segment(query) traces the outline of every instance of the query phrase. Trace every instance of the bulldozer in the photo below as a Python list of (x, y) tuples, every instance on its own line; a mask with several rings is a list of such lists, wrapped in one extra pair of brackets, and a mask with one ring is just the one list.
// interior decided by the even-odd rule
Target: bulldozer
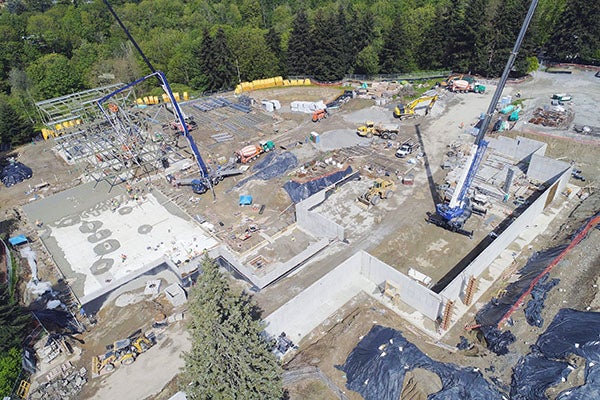
[(393, 196), (395, 189), (395, 183), (390, 180), (386, 180), (379, 178), (377, 178), (367, 192), (357, 198), (362, 203), (368, 205), (377, 205), (381, 199), (388, 199)]

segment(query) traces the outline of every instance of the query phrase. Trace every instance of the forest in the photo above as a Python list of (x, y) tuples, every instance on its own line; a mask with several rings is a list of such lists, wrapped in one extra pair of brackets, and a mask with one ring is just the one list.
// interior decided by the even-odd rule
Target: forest
[[(206, 0), (108, 0), (156, 70), (163, 71), (175, 88), (207, 93), (231, 89), (239, 82), (275, 76), (304, 76), (321, 81), (338, 81), (349, 74), (373, 75), (444, 69), (495, 78), (501, 73), (529, 6), (529, 1), (513, 0)], [(130, 82), (151, 72), (101, 0), (6, 0), (0, 10), (0, 29), (3, 39), (0, 45), (0, 142), (14, 145), (30, 141), (40, 126), (34, 102), (118, 82)], [(519, 77), (539, 67), (539, 60), (600, 65), (600, 2), (584, 0), (540, 0), (512, 74)]]

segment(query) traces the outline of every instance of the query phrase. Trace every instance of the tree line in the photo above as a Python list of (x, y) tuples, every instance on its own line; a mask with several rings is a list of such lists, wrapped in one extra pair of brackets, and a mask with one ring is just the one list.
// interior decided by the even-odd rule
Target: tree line
[[(154, 66), (165, 73), (170, 81), (195, 91), (206, 92), (229, 89), (239, 82), (274, 76), (309, 76), (320, 81), (337, 81), (347, 74), (405, 73), (420, 70), (445, 69), (497, 77), (501, 72), (528, 8), (528, 2), (521, 0), (343, 0), (335, 1), (243, 0), (112, 0), (111, 3)], [(33, 102), (115, 82), (130, 82), (150, 72), (147, 68), (101, 0), (8, 0), (0, 11), (0, 29), (4, 36), (0, 48), (0, 133), (2, 142), (18, 143), (26, 140), (37, 120)], [(600, 3), (583, 0), (541, 0), (512, 73), (521, 76), (536, 67), (538, 56), (554, 61), (600, 64)]]

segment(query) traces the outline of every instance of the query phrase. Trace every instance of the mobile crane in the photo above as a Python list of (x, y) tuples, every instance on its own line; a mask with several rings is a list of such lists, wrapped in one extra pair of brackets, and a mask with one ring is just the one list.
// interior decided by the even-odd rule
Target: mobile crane
[(538, 0), (532, 0), (531, 4), (504, 70), (486, 113), (477, 136), (472, 147), (470, 154), (467, 160), (466, 167), (458, 182), (451, 199), (449, 203), (441, 203), (436, 205), (436, 215), (429, 215), (428, 221), (446, 229), (472, 237), (472, 232), (468, 231), (463, 228), (465, 223), (472, 213), (468, 192), (474, 180), (488, 145), (488, 142), (483, 139), (488, 128), (492, 117), (508, 78), (523, 40), (536, 8)]

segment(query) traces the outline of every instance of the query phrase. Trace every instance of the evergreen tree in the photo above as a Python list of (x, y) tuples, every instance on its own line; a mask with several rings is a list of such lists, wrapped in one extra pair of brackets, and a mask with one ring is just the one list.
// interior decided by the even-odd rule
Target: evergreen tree
[(338, 19), (335, 15), (326, 16), (320, 13), (315, 16), (313, 27), (311, 34), (313, 51), (310, 60), (311, 74), (316, 80), (323, 81), (336, 81), (341, 79), (345, 76), (346, 68), (347, 54), (344, 49), (344, 35)]
[(271, 351), (262, 334), (263, 326), (261, 322), (253, 319), (253, 307), (247, 295), (233, 293), (214, 261), (206, 257), (201, 264), (203, 272), (196, 285), (190, 292), (190, 321), (188, 327), (192, 342), (192, 349), (184, 355), (185, 365), (181, 381), (188, 398), (217, 400), (226, 399), (280, 399), (283, 394), (281, 375), (282, 371), (278, 361)]
[(398, 14), (395, 19), (390, 30), (384, 35), (384, 40), (383, 47), (380, 54), (381, 72), (386, 74), (408, 72), (416, 68), (416, 63), (410, 45), (406, 43), (403, 39), (406, 35), (405, 22), (402, 15)]
[(232, 88), (237, 80), (237, 74), (234, 59), (228, 45), (224, 30), (219, 27), (213, 39), (207, 29), (204, 30), (201, 44), (195, 47), (193, 51), (198, 61), (191, 82), (193, 87), (205, 91), (217, 91)]
[(488, 20), (486, 16), (487, 10), (489, 6), (489, 0), (471, 0), (466, 8), (464, 29), (465, 45), (467, 52), (467, 58), (464, 64), (466, 67), (464, 71), (469, 71), (475, 74), (482, 74), (486, 69), (486, 64), (489, 51), (488, 42), (489, 44), (490, 30)]
[(17, 110), (14, 106), (10, 104), (7, 97), (3, 96), (0, 99), (0, 143), (9, 143), (13, 145), (21, 144), (29, 141), (33, 135), (33, 128), (30, 122), (25, 119)]
[(440, 29), (440, 21), (443, 21), (445, 8), (439, 5), (436, 9), (435, 17), (429, 26), (424, 27), (424, 39), (418, 48), (417, 62), (420, 68), (426, 70), (432, 70), (442, 68), (444, 67), (443, 61), (446, 54), (447, 38), (445, 29)]
[(552, 60), (557, 61), (581, 63), (587, 63), (596, 65), (600, 65), (600, 2), (596, 1), (578, 0), (569, 0), (564, 11), (558, 20), (558, 24), (546, 47), (547, 54)]
[(285, 55), (282, 49), (282, 43), (281, 36), (272, 26), (265, 35), (265, 40), (267, 45), (271, 51), (275, 56), (277, 60), (277, 69), (281, 73), (285, 73)]
[(0, 283), (0, 354), (3, 354), (12, 348), (20, 348), (26, 332), (30, 319), (29, 313), (11, 298), (7, 283)]
[(305, 75), (310, 72), (308, 65), (313, 52), (310, 31), (310, 24), (306, 14), (302, 9), (297, 13), (292, 25), (292, 31), (288, 42), (287, 59), (287, 67), (289, 75)]

